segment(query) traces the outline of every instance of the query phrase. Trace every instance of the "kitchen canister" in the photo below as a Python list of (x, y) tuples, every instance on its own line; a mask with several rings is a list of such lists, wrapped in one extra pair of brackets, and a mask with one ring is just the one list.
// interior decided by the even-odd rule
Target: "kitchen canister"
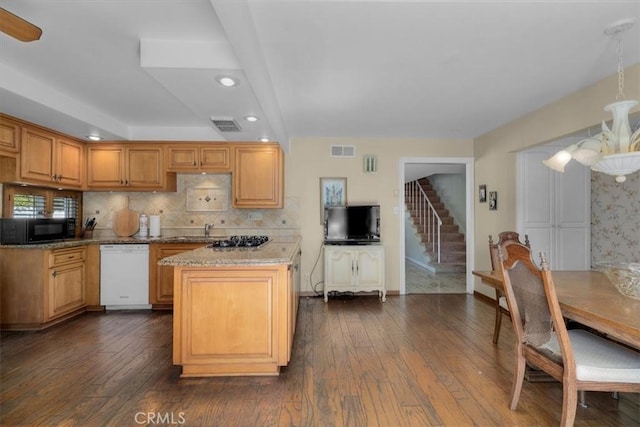
[(148, 220), (149, 220), (146, 214), (142, 213), (141, 215), (140, 213), (139, 224), (139, 237), (148, 237), (149, 230), (148, 227)]
[(160, 220), (160, 216), (158, 215), (150, 215), (149, 222), (149, 233), (150, 237), (159, 237), (161, 234)]

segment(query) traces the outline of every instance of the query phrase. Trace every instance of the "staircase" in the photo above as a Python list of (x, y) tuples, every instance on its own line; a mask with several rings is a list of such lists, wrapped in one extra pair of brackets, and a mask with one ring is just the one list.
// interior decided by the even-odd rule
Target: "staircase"
[[(428, 178), (422, 178), (405, 186), (405, 202), (413, 224), (417, 237), (422, 243), (425, 248), (425, 253), (429, 261), (427, 269), (435, 273), (466, 272), (466, 246), (465, 237), (453, 220), (444, 204), (429, 182)], [(424, 212), (425, 203), (431, 205), (435, 212), (432, 218), (439, 218), (442, 224), (438, 227), (439, 221), (428, 219)], [(422, 192), (415, 191), (416, 185), (423, 190), (429, 202), (422, 201)], [(438, 261), (438, 251), (440, 260)]]

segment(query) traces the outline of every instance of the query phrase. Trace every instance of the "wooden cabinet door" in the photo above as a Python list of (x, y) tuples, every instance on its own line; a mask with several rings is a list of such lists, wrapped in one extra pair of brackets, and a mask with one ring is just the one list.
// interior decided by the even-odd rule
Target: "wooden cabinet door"
[(20, 134), (20, 125), (4, 117), (0, 117), (0, 152), (6, 152), (14, 154), (18, 152), (19, 148)]
[(52, 134), (36, 129), (26, 127), (22, 129), (20, 177), (27, 180), (32, 180), (49, 183), (53, 181), (54, 169), (54, 152), (55, 138)]
[(208, 171), (229, 172), (231, 169), (231, 150), (229, 146), (205, 146), (200, 148), (200, 169), (204, 171)]
[(284, 164), (282, 149), (276, 145), (260, 145), (249, 144), (236, 146), (234, 152), (235, 160), (232, 174), (233, 202), (233, 208), (282, 208), (284, 188), (283, 180)]
[(82, 307), (86, 304), (85, 299), (85, 268), (84, 261), (80, 263), (75, 263), (49, 269), (49, 276), (47, 294), (47, 318), (50, 319), (60, 316)]
[(159, 147), (129, 146), (127, 150), (127, 156), (128, 164), (125, 185), (130, 187), (141, 188), (162, 188), (164, 184), (164, 175), (163, 148)]
[(170, 146), (168, 149), (168, 155), (169, 161), (168, 168), (170, 171), (183, 172), (196, 172), (199, 168), (199, 150), (197, 146)]
[(124, 179), (125, 173), (124, 169), (125, 165), (125, 151), (123, 146), (89, 146), (87, 157), (87, 183), (89, 187), (102, 188), (117, 188), (125, 185)]
[(83, 184), (83, 145), (74, 141), (67, 139), (57, 138), (55, 148), (55, 158), (54, 181), (66, 186), (81, 187)]
[[(162, 266), (158, 265), (158, 261), (167, 257), (179, 254), (188, 251), (193, 250), (206, 244), (204, 243), (168, 243), (164, 244), (150, 244), (149, 297), (150, 304), (160, 306), (155, 308), (169, 308), (173, 303), (174, 291), (173, 266)], [(168, 307), (161, 307), (166, 304)]]

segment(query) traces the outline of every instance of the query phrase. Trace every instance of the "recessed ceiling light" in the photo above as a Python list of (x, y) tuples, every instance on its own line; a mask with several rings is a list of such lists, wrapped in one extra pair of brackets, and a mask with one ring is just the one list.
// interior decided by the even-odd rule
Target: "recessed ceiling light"
[(238, 85), (239, 83), (235, 78), (228, 76), (219, 76), (215, 79), (222, 85), (228, 87), (233, 87)]
[(93, 135), (88, 135), (87, 138), (92, 141), (99, 141), (103, 139), (100, 136), (91, 134)]
[(260, 140), (260, 142), (269, 142), (269, 138), (265, 137), (261, 137)]
[(250, 115), (245, 117), (245, 120), (249, 122), (255, 122), (259, 120), (257, 116)]

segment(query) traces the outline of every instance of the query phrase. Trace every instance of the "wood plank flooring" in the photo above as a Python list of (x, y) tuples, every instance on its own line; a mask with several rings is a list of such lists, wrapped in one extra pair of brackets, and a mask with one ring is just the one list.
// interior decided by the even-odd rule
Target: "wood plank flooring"
[[(180, 368), (171, 364), (171, 313), (149, 311), (90, 313), (42, 332), (2, 332), (0, 344), (0, 426), (123, 426), (148, 425), (225, 426), (550, 426), (559, 424), (562, 396), (559, 383), (525, 383), (517, 412), (508, 410), (513, 358), (511, 325), (505, 323), (498, 347), (492, 344), (493, 310), (486, 302), (465, 294), (389, 296), (383, 304), (374, 295), (331, 299), (327, 304), (320, 298), (302, 298), (291, 361), (278, 377), (179, 378)], [(578, 408), (576, 426), (640, 426), (640, 397), (636, 394), (624, 394), (616, 401), (607, 393), (587, 393), (588, 408)]]

